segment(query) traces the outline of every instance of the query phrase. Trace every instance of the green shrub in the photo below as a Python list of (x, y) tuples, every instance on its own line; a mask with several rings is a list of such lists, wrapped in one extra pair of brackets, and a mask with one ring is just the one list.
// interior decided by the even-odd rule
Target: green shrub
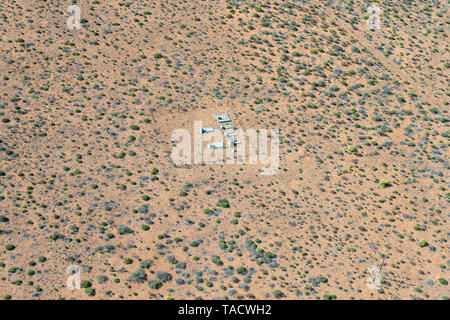
[(428, 245), (427, 241), (423, 239), (420, 239), (419, 241), (419, 245), (420, 247), (424, 247)]
[(220, 207), (225, 208), (229, 208), (230, 206), (229, 202), (227, 201), (229, 200), (223, 199), (219, 199), (218, 204)]
[(85, 289), (85, 293), (89, 296), (94, 296), (95, 294), (95, 289), (90, 287)]
[(162, 285), (161, 281), (157, 279), (155, 280), (150, 280), (148, 283), (149, 286), (153, 289), (159, 289)]
[(277, 290), (273, 290), (272, 292), (275, 298), (280, 298), (284, 296), (284, 295), (281, 290), (275, 289)]
[(82, 280), (80, 284), (81, 288), (90, 288), (92, 285), (92, 283), (88, 280)]
[(382, 187), (384, 188), (389, 186), (389, 182), (387, 180), (383, 179), (381, 179), (379, 183), (381, 186)]
[(236, 272), (239, 274), (241, 274), (247, 271), (246, 267), (242, 266), (241, 266), (237, 268)]
[(216, 255), (212, 257), (212, 262), (217, 265), (220, 266), (224, 265), (223, 264), (223, 263), (220, 257)]
[(448, 284), (448, 281), (441, 276), (439, 276), (438, 275), (437, 280), (441, 283), (439, 284), (446, 285)]

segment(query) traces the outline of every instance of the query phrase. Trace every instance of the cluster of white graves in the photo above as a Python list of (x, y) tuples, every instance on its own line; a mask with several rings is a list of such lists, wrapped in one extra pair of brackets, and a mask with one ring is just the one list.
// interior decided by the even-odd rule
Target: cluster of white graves
[[(235, 125), (232, 122), (230, 116), (226, 113), (218, 113), (213, 115), (218, 124), (221, 130), (223, 130), (224, 135), (229, 146), (234, 149), (237, 145), (242, 142), (236, 138), (237, 134)], [(223, 142), (208, 142), (208, 148), (212, 149), (216, 149), (225, 148)], [(201, 130), (202, 133), (207, 133), (215, 131), (211, 125), (206, 127), (202, 127)]]

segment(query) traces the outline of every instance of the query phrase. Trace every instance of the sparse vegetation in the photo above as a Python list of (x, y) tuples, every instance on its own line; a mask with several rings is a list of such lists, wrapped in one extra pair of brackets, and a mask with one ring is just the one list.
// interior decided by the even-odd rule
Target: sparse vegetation
[[(0, 283), (3, 299), (69, 299), (79, 294), (65, 289), (68, 266), (78, 266), (82, 281), (80, 294), (83, 299), (309, 299), (313, 300), (404, 299), (448, 299), (448, 207), (450, 202), (448, 152), (450, 146), (448, 69), (448, 1), (377, 1), (382, 10), (380, 30), (368, 30), (368, 1), (207, 1), (87, 1), (82, 2), (82, 30), (68, 30), (65, 23), (67, 2), (3, 1), (0, 5), (1, 42), (0, 155), (0, 236), (3, 246), (0, 264)], [(212, 117), (215, 112), (227, 112), (237, 130), (279, 130), (279, 159), (276, 175), (264, 175), (267, 165), (259, 158), (254, 165), (247, 156), (241, 164), (239, 150), (226, 155), (234, 164), (194, 163), (194, 156), (211, 150), (191, 145), (191, 164), (178, 165), (171, 155), (177, 145), (173, 134), (187, 129), (190, 141), (199, 134), (205, 145), (209, 134), (225, 133)], [(364, 284), (369, 266), (384, 261), (381, 290), (373, 290)], [(213, 133), (201, 134), (192, 122), (214, 127)], [(224, 151), (234, 151), (226, 138)], [(252, 147), (247, 136), (241, 145)]]

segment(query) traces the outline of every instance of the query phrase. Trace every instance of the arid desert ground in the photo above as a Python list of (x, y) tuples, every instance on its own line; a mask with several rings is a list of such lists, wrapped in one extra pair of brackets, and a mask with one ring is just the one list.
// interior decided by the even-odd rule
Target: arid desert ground
[[(0, 5), (0, 299), (244, 299), (449, 299), (449, 168), (449, 69), (449, 0), (392, 0), (371, 2), (366, 0), (166, 0), (162, 1), (50, 0), (3, 0)], [(172, 160), (173, 131), (186, 128), (194, 138), (194, 120), (221, 132), (213, 116), (217, 113), (228, 113), (236, 128), (279, 131), (279, 162), (276, 174), (262, 175), (262, 163), (207, 164), (176, 165)], [(80, 29), (68, 29), (69, 5), (76, 5), (81, 9)], [(369, 28), (368, 6), (380, 7), (380, 28)], [(68, 287), (71, 265), (79, 269), (80, 289)], [(381, 268), (378, 287), (369, 286), (369, 266)]]

